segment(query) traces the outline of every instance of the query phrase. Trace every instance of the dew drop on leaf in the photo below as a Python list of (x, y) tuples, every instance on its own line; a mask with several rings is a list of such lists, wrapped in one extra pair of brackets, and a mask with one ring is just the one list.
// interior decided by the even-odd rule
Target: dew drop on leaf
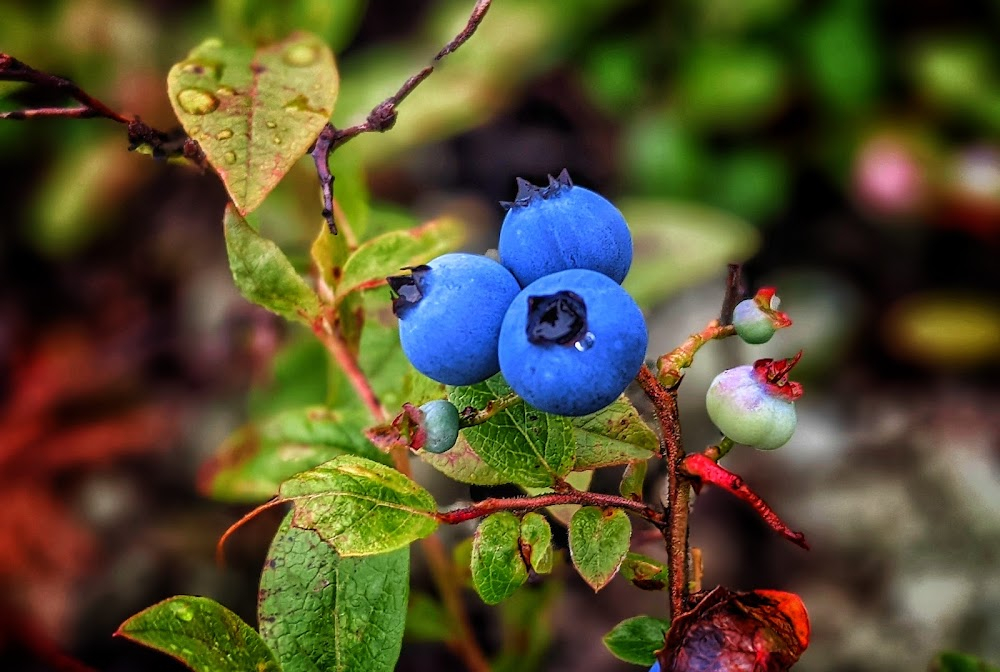
[(190, 114), (199, 115), (207, 114), (215, 110), (219, 104), (219, 100), (212, 94), (202, 89), (192, 87), (180, 91), (177, 95), (177, 100), (182, 109)]
[(265, 123), (267, 128), (272, 129), (276, 128), (277, 127), (277, 123), (273, 121), (266, 121)]
[(319, 51), (314, 45), (306, 44), (298, 44), (291, 47), (284, 52), (283, 57), (284, 62), (289, 65), (295, 67), (304, 67), (313, 64), (319, 58)]
[(194, 616), (193, 610), (187, 604), (176, 602), (171, 605), (171, 608), (176, 618), (185, 622), (189, 622), (193, 620)]
[(228, 96), (235, 95), (236, 91), (232, 87), (226, 86), (221, 86), (216, 89), (216, 94), (220, 96)]
[(280, 135), (277, 135), (273, 136), (272, 140), (275, 145), (279, 145), (282, 143), (282, 139)]
[(216, 134), (216, 138), (219, 140), (225, 140), (231, 138), (233, 134), (232, 130), (228, 129), (223, 129)]
[(235, 152), (229, 151), (224, 154), (224, 158), (227, 163), (232, 164), (236, 163), (237, 157)]

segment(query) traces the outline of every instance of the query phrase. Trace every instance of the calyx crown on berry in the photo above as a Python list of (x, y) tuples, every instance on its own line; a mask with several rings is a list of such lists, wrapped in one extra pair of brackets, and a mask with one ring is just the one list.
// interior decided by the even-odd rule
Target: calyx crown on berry
[(515, 179), (518, 189), (514, 201), (500, 201), (501, 206), (508, 210), (517, 207), (527, 207), (535, 198), (546, 199), (554, 197), (573, 186), (573, 182), (569, 175), (568, 171), (564, 168), (556, 178), (548, 174), (549, 183), (545, 186), (537, 186), (520, 177)]
[(537, 345), (551, 344), (572, 345), (581, 341), (588, 333), (586, 305), (582, 297), (571, 291), (563, 290), (550, 295), (528, 296), (528, 316), (526, 330), (528, 341)]
[(803, 351), (799, 351), (796, 355), (790, 358), (779, 360), (764, 358), (756, 360), (753, 365), (753, 374), (766, 389), (770, 395), (792, 401), (802, 396), (803, 388), (801, 384), (788, 379), (788, 374), (801, 358)]
[(785, 328), (792, 325), (792, 319), (785, 313), (777, 310), (780, 304), (780, 300), (775, 297), (776, 289), (773, 287), (761, 287), (753, 298), (754, 303), (772, 320), (775, 328)]
[(387, 282), (392, 292), (392, 309), (395, 316), (399, 317), (409, 307), (416, 304), (423, 298), (422, 279), (431, 269), (425, 264), (413, 267), (405, 267), (401, 270), (409, 270), (409, 274), (387, 277)]

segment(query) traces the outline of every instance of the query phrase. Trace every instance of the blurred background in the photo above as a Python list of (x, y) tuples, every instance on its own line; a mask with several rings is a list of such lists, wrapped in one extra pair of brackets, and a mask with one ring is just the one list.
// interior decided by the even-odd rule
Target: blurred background
[[(403, 104), (394, 131), (358, 138), (334, 156), (338, 191), (372, 203), (355, 211), (378, 228), (452, 213), (468, 224), (468, 250), (492, 248), (517, 175), (536, 182), (561, 169), (620, 204), (634, 229), (638, 258), (627, 284), (649, 313), (652, 357), (672, 348), (719, 313), (726, 262), (744, 262), (748, 290), (774, 284), (796, 326), (756, 348), (729, 341), (706, 346), (681, 389), (682, 417), (689, 451), (718, 440), (703, 411), (703, 391), (721, 368), (804, 349), (798, 431), (790, 444), (771, 454), (738, 447), (726, 461), (814, 545), (808, 554), (772, 535), (743, 504), (709, 491), (696, 501), (691, 542), (705, 551), (706, 584), (800, 592), (812, 617), (813, 641), (796, 670), (850, 672), (923, 670), (943, 648), (1000, 661), (1000, 176), (1000, 4), (986, 0), (649, 0), (496, 0), (478, 33)], [(216, 538), (248, 507), (212, 501), (199, 490), (199, 468), (238, 426), (276, 410), (324, 400), (323, 353), (304, 334), (240, 299), (229, 276), (220, 221), (226, 195), (215, 175), (129, 153), (123, 128), (104, 119), (0, 122), (0, 667), (6, 670), (79, 670), (66, 654), (97, 670), (181, 670), (180, 664), (109, 635), (131, 614), (175, 593), (211, 595), (253, 623), (256, 580), (278, 518), (263, 516), (233, 540), (225, 569), (213, 563)], [(176, 125), (165, 92), (165, 72), (206, 36), (266, 40), (303, 27), (322, 35), (338, 53), (342, 84), (334, 124), (357, 123), (464, 25), (472, 1), (261, 0), (4, 2), (0, 14), (0, 49), (39, 69), (71, 78), (111, 107), (165, 130)], [(664, 594), (641, 592), (620, 579), (596, 596), (565, 566), (561, 578), (528, 587), (504, 609), (488, 609), (469, 596), (482, 645), (517, 670), (628, 670), (604, 649), (599, 638), (623, 617), (667, 612)], [(302, 160), (259, 211), (266, 230), (303, 266), (320, 220), (315, 172)], [(400, 670), (459, 669), (444, 647), (413, 635), (404, 647)], [(0, 83), (0, 111), (65, 102), (21, 85)], [(471, 493), (421, 471), (443, 504)], [(610, 469), (594, 486), (614, 491), (618, 475)], [(663, 557), (655, 542), (636, 549)], [(429, 590), (418, 566), (415, 590)]]

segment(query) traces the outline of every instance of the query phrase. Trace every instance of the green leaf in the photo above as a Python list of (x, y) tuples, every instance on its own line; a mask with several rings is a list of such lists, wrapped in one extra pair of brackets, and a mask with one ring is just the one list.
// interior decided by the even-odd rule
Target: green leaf
[(552, 534), (550, 526), (546, 518), (537, 512), (529, 512), (524, 515), (521, 521), (520, 534), (520, 543), (522, 551), (527, 553), (530, 567), (539, 574), (545, 574), (551, 571), (553, 562), (552, 541)]
[(670, 626), (670, 621), (648, 616), (639, 616), (621, 621), (608, 633), (603, 638), (604, 644), (613, 655), (624, 661), (638, 665), (649, 666), (656, 662), (655, 652), (663, 648), (665, 643), (665, 636)]
[(244, 672), (251, 670), (262, 672), (282, 672), (273, 654), (258, 633), (227, 608), (208, 598), (188, 596), (176, 596), (156, 604), (133, 616), (123, 623), (115, 634), (170, 655), (196, 672)]
[(440, 218), (410, 229), (385, 233), (361, 245), (345, 262), (342, 276), (336, 290), (338, 301), (351, 292), (385, 284), (386, 277), (398, 274), (402, 268), (417, 266), (425, 263), (444, 253), (457, 249), (463, 238), (463, 228), (456, 219)]
[(341, 455), (351, 454), (387, 464), (391, 463), (390, 458), (380, 451), (365, 438), (363, 431), (369, 424), (367, 415), (359, 413), (345, 413), (324, 407), (310, 407), (283, 412), (261, 422), (248, 424), (228, 437), (213, 458), (205, 464), (199, 474), (199, 489), (215, 499), (234, 502), (262, 502), (275, 495), (281, 482), (300, 472), (310, 469)]
[(576, 443), (576, 456), (573, 471), (585, 471), (604, 466), (624, 464), (637, 460), (646, 460), (653, 456), (659, 445), (658, 436), (641, 418), (635, 408), (626, 396), (622, 395), (613, 403), (601, 410), (589, 415), (569, 419)]
[(276, 654), (283, 672), (313, 672), (317, 670), (361, 670), (390, 672), (394, 669), (401, 647), (408, 599), (410, 557), (408, 547), (382, 554), (362, 557), (341, 557), (313, 531), (291, 527), (291, 512), (283, 521), (272, 543), (261, 575), (258, 606), (261, 636)]
[(328, 289), (332, 292), (343, 273), (343, 266), (351, 252), (348, 246), (346, 235), (335, 235), (330, 232), (325, 220), (319, 224), (319, 230), (310, 248), (310, 257), (314, 267)]
[(285, 411), (296, 410), (306, 406), (328, 404), (327, 370), (330, 365), (330, 354), (314, 335), (303, 330), (298, 330), (290, 335), (270, 361), (268, 366), (249, 391), (248, 406), (250, 417), (256, 420), (263, 420)]
[(462, 430), (454, 447), (444, 453), (436, 454), (422, 451), (417, 454), (419, 458), (453, 480), (474, 485), (499, 485), (510, 483), (511, 479), (494, 469), (483, 461), (472, 449), (464, 434), (466, 430)]
[(431, 495), (417, 484), (393, 468), (357, 456), (341, 456), (325, 464), (295, 476), (281, 485), (279, 497), (294, 501), (293, 525), (298, 528), (314, 530), (343, 556), (369, 555), (396, 550), (432, 533), (437, 528), (436, 505)]
[(1000, 672), (1000, 667), (992, 665), (973, 656), (966, 654), (955, 652), (941, 652), (935, 659), (932, 665), (933, 672)]
[(521, 553), (520, 542), (521, 519), (509, 512), (500, 512), (488, 516), (480, 523), (473, 540), (471, 566), (473, 586), (486, 604), (497, 604), (513, 594), (527, 579), (528, 572)]
[(647, 471), (647, 462), (644, 460), (636, 460), (628, 463), (622, 477), (620, 485), (621, 496), (640, 501), (642, 500), (644, 482)]
[[(569, 473), (573, 465), (575, 445), (570, 419), (540, 412), (528, 406), (522, 401), (504, 409), (482, 424), (467, 428), (462, 432), (474, 452), (488, 465), (501, 474), (510, 482), (532, 486), (549, 486)], [(472, 386), (451, 388), (449, 399), (460, 409), (470, 406), (483, 409), (492, 400), (510, 394), (511, 389), (499, 374), (486, 381)]]
[(759, 247), (759, 235), (756, 229), (746, 221), (723, 211), (701, 205), (663, 200), (633, 200), (621, 200), (618, 204), (628, 222), (633, 236), (635, 253), (632, 265), (623, 285), (641, 306), (649, 308), (665, 300), (680, 289), (692, 286), (718, 275), (727, 264), (747, 260)]
[(622, 576), (639, 588), (645, 590), (664, 590), (668, 588), (668, 568), (660, 561), (638, 553), (628, 552), (620, 567)]
[(595, 507), (583, 507), (574, 514), (569, 526), (569, 546), (573, 562), (581, 576), (596, 592), (605, 586), (616, 574), (628, 550), (632, 527), (627, 515), (621, 509), (602, 509)]
[(446, 642), (454, 639), (456, 630), (451, 617), (440, 602), (423, 593), (412, 593), (410, 599), (406, 617), (405, 638), (410, 641), (429, 642)]
[(168, 76), (168, 94), (175, 113), (188, 135), (200, 145), (208, 161), (219, 174), (237, 210), (244, 215), (255, 209), (313, 143), (331, 115), (338, 94), (339, 80), (332, 52), (317, 36), (297, 32), (283, 41), (258, 48), (238, 45), (225, 46), (219, 39), (208, 39), (189, 53), (187, 58), (173, 67)]
[(319, 298), (300, 276), (278, 246), (273, 242), (259, 235), (230, 203), (226, 209), (224, 220), (225, 235), (231, 271), (237, 287), (245, 298), (289, 320), (296, 320), (309, 325), (321, 311)]

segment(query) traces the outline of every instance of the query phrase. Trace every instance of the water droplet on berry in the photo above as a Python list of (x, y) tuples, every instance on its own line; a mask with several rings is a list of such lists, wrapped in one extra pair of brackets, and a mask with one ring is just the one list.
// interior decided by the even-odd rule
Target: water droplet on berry
[(580, 352), (584, 352), (594, 346), (596, 339), (593, 333), (588, 331), (583, 337), (574, 343), (574, 348)]

